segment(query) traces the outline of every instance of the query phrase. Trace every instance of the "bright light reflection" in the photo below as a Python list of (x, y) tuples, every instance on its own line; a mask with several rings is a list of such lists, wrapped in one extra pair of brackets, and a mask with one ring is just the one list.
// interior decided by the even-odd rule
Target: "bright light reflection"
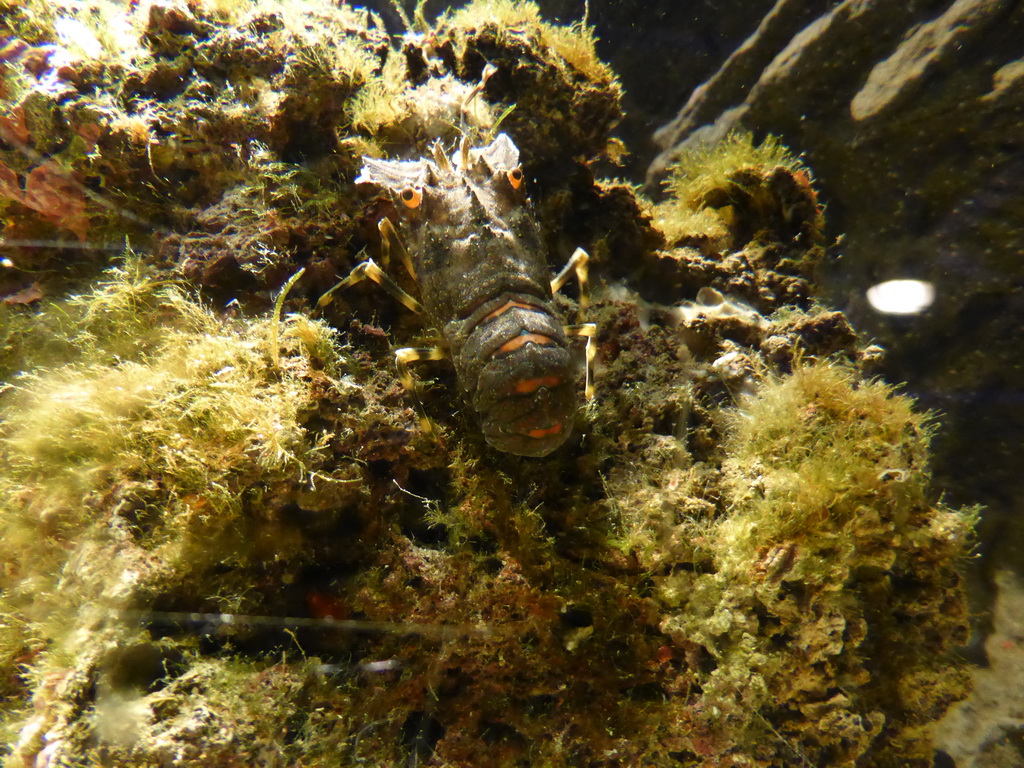
[(76, 19), (67, 17), (57, 17), (52, 23), (54, 29), (62, 44), (70, 48), (76, 48), (90, 58), (99, 58), (103, 52), (102, 46), (93, 33), (81, 22)]
[(897, 279), (879, 283), (868, 289), (866, 294), (869, 303), (876, 311), (887, 314), (909, 315), (919, 313), (931, 305), (935, 297), (934, 287), (931, 283), (912, 279)]

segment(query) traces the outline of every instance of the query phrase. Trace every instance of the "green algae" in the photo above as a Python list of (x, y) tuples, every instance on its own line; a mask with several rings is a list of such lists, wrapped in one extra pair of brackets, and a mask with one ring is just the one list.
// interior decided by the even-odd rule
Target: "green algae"
[[(941, 684), (915, 690), (923, 678), (935, 676), (935, 656), (910, 651), (909, 634), (923, 647), (966, 641), (966, 608), (955, 599), (960, 561), (969, 549), (976, 510), (957, 511), (928, 499), (927, 449), (931, 428), (928, 415), (915, 412), (912, 402), (879, 382), (862, 382), (842, 366), (815, 364), (797, 368), (790, 377), (766, 382), (753, 399), (730, 415), (722, 489), (728, 513), (704, 534), (715, 574), (668, 577), (663, 585), (665, 597), (686, 610), (670, 621), (675, 631), (707, 648), (719, 664), (705, 681), (705, 695), (723, 714), (743, 720), (754, 744), (772, 730), (793, 736), (805, 753), (813, 747), (833, 764), (851, 764), (874, 742), (876, 752), (924, 762), (930, 759), (930, 746), (921, 739), (921, 726), (965, 692), (966, 678), (949, 670)], [(934, 612), (932, 622), (922, 633), (897, 617)], [(920, 591), (921, 559), (927, 559), (934, 586)], [(889, 712), (890, 697), (914, 701)]]
[[(671, 245), (690, 243), (706, 248), (710, 246), (719, 250), (741, 247), (750, 239), (786, 240), (788, 235), (802, 235), (804, 247), (820, 241), (823, 224), (809, 169), (774, 136), (767, 136), (758, 144), (750, 133), (734, 133), (675, 159), (664, 185), (667, 199), (656, 208), (655, 223)], [(787, 210), (786, 197), (802, 195), (810, 198), (795, 210)], [(784, 189), (771, 189), (781, 183)]]

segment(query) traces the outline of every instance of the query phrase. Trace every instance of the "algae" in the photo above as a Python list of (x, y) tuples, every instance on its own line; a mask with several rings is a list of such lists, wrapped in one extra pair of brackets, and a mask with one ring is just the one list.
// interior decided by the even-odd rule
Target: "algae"
[[(628, 184), (595, 177), (598, 160), (618, 157), (619, 86), (585, 25), (550, 25), (530, 2), (476, 2), (431, 22), (417, 10), (414, 31), (392, 41), (374, 14), (342, 4), (163, 2), (113, 11), (27, 1), (1, 22), (9, 35), (0, 118), (0, 210), (10, 262), (3, 276), (0, 414), (0, 653), (5, 764), (226, 765), (648, 766), (931, 765), (929, 729), (964, 690), (965, 599), (959, 576), (976, 510), (949, 510), (929, 483), (927, 456), (936, 418), (869, 374), (878, 357), (841, 314), (814, 302), (815, 268), (823, 256), (822, 211), (808, 171), (776, 143), (737, 137), (678, 167), (670, 201), (654, 206)], [(424, 371), (418, 404), (406, 396), (392, 365), (393, 347), (426, 342), (432, 331), (361, 284), (318, 310), (317, 299), (381, 243), (375, 222), (388, 211), (352, 184), (363, 153), (403, 158), (493, 131), (498, 121), (517, 143), (554, 272), (577, 245), (592, 252), (596, 287), (584, 319), (598, 323), (598, 397), (578, 414), (575, 440), (542, 461), (492, 452), (455, 398), (454, 373), (442, 363)], [(73, 45), (57, 33), (63, 17), (93, 31), (80, 35)], [(578, 301), (560, 298), (567, 317)]]
[(669, 246), (694, 249), (706, 253), (739, 250), (759, 240), (782, 244), (797, 243), (803, 258), (813, 260), (820, 258), (815, 249), (822, 244), (824, 226), (823, 207), (819, 204), (809, 169), (774, 137), (769, 135), (756, 145), (752, 133), (739, 132), (681, 155), (673, 165), (664, 185), (667, 197), (655, 210), (654, 224), (664, 235)]

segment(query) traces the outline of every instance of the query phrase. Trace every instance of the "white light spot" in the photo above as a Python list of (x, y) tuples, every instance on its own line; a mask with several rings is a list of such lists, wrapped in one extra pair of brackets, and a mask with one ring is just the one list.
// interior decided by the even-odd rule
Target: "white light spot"
[(872, 308), (881, 313), (888, 314), (908, 315), (920, 313), (934, 302), (935, 294), (934, 288), (931, 283), (912, 279), (895, 279), (876, 284), (867, 290), (867, 298)]
[(62, 44), (68, 48), (75, 49), (90, 58), (98, 58), (103, 52), (102, 46), (93, 33), (82, 23), (74, 18), (64, 17), (59, 17), (53, 20), (53, 26)]

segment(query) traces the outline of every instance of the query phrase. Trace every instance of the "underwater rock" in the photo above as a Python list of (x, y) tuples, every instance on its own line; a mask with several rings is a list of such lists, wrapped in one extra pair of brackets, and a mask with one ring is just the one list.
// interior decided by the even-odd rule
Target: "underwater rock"
[[(796, 3), (782, 1), (656, 135), (662, 153), (647, 171), (651, 185), (665, 178), (674, 159), (738, 128), (772, 133), (803, 151), (827, 207), (831, 233), (842, 234), (830, 250), (836, 259), (819, 280), (819, 295), (888, 351), (877, 370), (893, 381), (907, 381), (908, 392), (946, 415), (935, 443), (935, 483), (958, 502), (981, 501), (987, 508), (979, 530), (979, 558), (970, 566), (969, 583), (976, 619), (971, 656), (983, 661), (992, 605), (1004, 599), (996, 575), (1020, 561), (1008, 544), (1024, 531), (1016, 501), (1023, 492), (1017, 447), (1024, 424), (1024, 408), (1016, 394), (1024, 384), (1018, 357), (1024, 307), (1020, 291), (1024, 223), (1024, 166), (1018, 140), (1024, 98), (1020, 43), (1024, 30), (1024, 13), (1019, 5), (999, 0), (963, 0), (935, 5), (929, 3), (841, 2), (809, 19)], [(924, 312), (905, 316), (882, 315), (869, 305), (867, 289), (894, 278), (922, 280), (936, 299)]]
[(998, 589), (993, 618), (993, 630), (986, 642), (987, 667), (974, 672), (972, 690), (968, 698), (954, 706), (943, 721), (936, 742), (962, 768), (982, 768), (986, 766), (1008, 766), (1020, 764), (1024, 759), (1020, 738), (1022, 730), (1018, 715), (1021, 707), (1022, 676), (1024, 672), (1022, 640), (1024, 633), (1021, 618), (1024, 614), (1024, 593), (1019, 575), (1010, 570), (1003, 570), (996, 575)]
[[(963, 0), (936, 6), (929, 3), (841, 2), (809, 19), (806, 4), (780, 0), (753, 33), (655, 136), (662, 153), (648, 170), (649, 188), (656, 189), (676, 159), (738, 129), (768, 132), (801, 149), (828, 207), (831, 233), (842, 236), (831, 249), (838, 261), (821, 275), (821, 296), (847, 313), (852, 323), (890, 350), (882, 369), (890, 379), (907, 381), (910, 391), (947, 414), (945, 429), (937, 444), (936, 471), (939, 482), (960, 500), (981, 499), (988, 507), (986, 530), (1002, 530), (1019, 518), (1007, 505), (1021, 490), (1014, 437), (1024, 425), (1024, 411), (1011, 393), (1020, 388), (1020, 368), (1014, 355), (1024, 307), (1014, 285), (1019, 282), (1024, 206), (1020, 152), (1006, 137), (1018, 135), (1023, 98), (1019, 41), (1024, 31), (1024, 13), (1018, 5), (1000, 0)], [(909, 318), (880, 315), (869, 306), (865, 293), (872, 285), (893, 278), (913, 278), (929, 283), (937, 299), (925, 312)]]
[[(372, 13), (330, 3), (233, 5), (159, 2), (108, 21), (132, 42), (133, 57), (114, 57), (95, 31), (99, 54), (78, 53), (70, 92), (40, 112), (66, 138), (74, 115), (100, 116), (94, 147), (47, 146), (74, 177), (103, 170), (85, 210), (89, 233), (132, 240), (120, 264), (81, 259), (64, 275), (61, 249), (15, 253), (7, 280), (43, 283), (38, 302), (1, 305), (0, 480), (0, 650), (3, 740), (8, 760), (22, 764), (652, 766), (931, 765), (930, 727), (964, 692), (965, 597), (959, 578), (976, 511), (947, 508), (928, 487), (929, 415), (866, 373), (878, 359), (841, 314), (814, 301), (824, 216), (808, 170), (780, 145), (739, 136), (678, 166), (672, 198), (655, 207), (630, 184), (595, 178), (595, 160), (618, 153), (619, 86), (584, 28), (550, 25), (529, 2), (476, 2), (393, 41)], [(428, 329), (366, 284), (319, 299), (369, 254), (385, 263), (379, 225), (389, 205), (354, 186), (363, 156), (409, 159), (501, 128), (513, 137), (553, 272), (576, 246), (594, 254), (594, 292), (582, 319), (597, 324), (597, 396), (576, 414), (572, 439), (542, 460), (494, 452), (458, 397), (453, 370), (441, 361), (410, 396), (393, 368), (393, 347), (428, 343)], [(17, 140), (1, 146), (6, 164), (29, 168), (42, 132), (15, 117), (44, 85), (31, 71), (7, 103)], [(12, 198), (0, 212), (15, 230), (51, 237), (62, 224)], [(39, 4), (15, 32), (29, 46), (58, 44)], [(567, 317), (583, 303), (572, 295), (556, 299)], [(61, 13), (86, 25), (90, 16), (69, 6)]]

